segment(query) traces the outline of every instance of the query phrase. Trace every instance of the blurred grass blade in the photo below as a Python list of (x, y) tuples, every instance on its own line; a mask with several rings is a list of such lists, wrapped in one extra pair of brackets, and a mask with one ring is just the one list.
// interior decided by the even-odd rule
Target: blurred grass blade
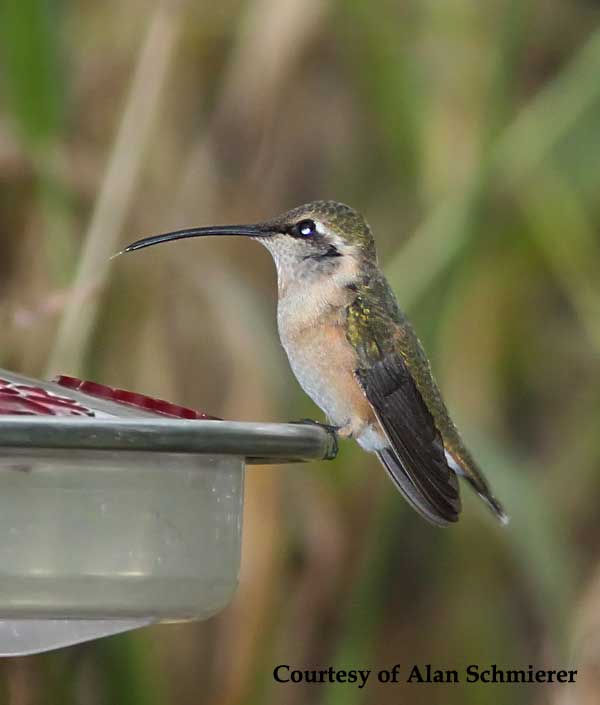
[(504, 448), (496, 448), (489, 439), (480, 446), (479, 456), (493, 487), (502, 499), (510, 517), (510, 525), (500, 533), (515, 556), (535, 598), (535, 607), (550, 630), (553, 645), (563, 644), (568, 625), (569, 611), (576, 593), (578, 573), (574, 556), (570, 553), (564, 530), (559, 523), (558, 514), (552, 509), (552, 495), (544, 489), (541, 469), (528, 467)]
[(17, 129), (28, 148), (36, 150), (48, 144), (60, 130), (63, 113), (64, 76), (59, 55), (59, 22), (61, 14), (61, 3), (47, 0), (7, 0), (0, 4), (0, 53), (3, 65), (2, 85)]
[(498, 35), (497, 53), (491, 85), (486, 101), (483, 130), (483, 145), (486, 149), (502, 131), (512, 113), (517, 86), (515, 80), (527, 43), (534, 6), (533, 0), (509, 0), (504, 11), (502, 26), (497, 29)]
[(474, 234), (466, 225), (472, 212), (474, 199), (481, 193), (482, 183), (488, 178), (495, 178), (501, 174), (503, 180), (516, 187), (557, 145), (570, 131), (584, 112), (600, 99), (600, 31), (596, 31), (557, 78), (546, 87), (517, 117), (503, 132), (492, 148), (488, 164), (481, 164), (465, 188), (453, 194), (433, 210), (428, 218), (388, 264), (388, 269), (392, 283), (396, 287), (403, 305), (407, 308), (415, 305), (435, 280), (450, 264)]
[(591, 343), (600, 352), (600, 279), (598, 275), (598, 267), (600, 263), (600, 249), (595, 228), (583, 204), (567, 181), (551, 164), (547, 164), (543, 172), (539, 174), (533, 187), (524, 192), (521, 198), (522, 206), (532, 225), (530, 233), (569, 299)]
[(54, 286), (66, 286), (72, 261), (71, 206), (69, 195), (58, 174), (57, 165), (58, 148), (62, 137), (68, 79), (60, 43), (63, 18), (62, 3), (45, 0), (20, 0), (0, 3), (0, 55), (2, 62), (2, 87), (15, 131), (26, 149), (37, 179), (37, 203), (43, 226), (39, 237), (43, 240), (48, 272)]
[(182, 10), (179, 3), (168, 0), (158, 0), (140, 54), (118, 133), (109, 160), (102, 186), (90, 222), (71, 295), (60, 324), (55, 345), (48, 366), (48, 376), (66, 370), (71, 374), (80, 375), (91, 332), (94, 328), (99, 305), (100, 291), (108, 276), (110, 256), (117, 252), (120, 233), (134, 189), (141, 171), (145, 150), (160, 103), (159, 99), (167, 77), (180, 28)]
[(153, 629), (140, 633), (126, 634), (106, 638), (94, 643), (93, 648), (98, 656), (99, 664), (107, 677), (102, 679), (105, 700), (99, 701), (118, 705), (159, 705), (166, 702), (166, 686), (165, 679), (160, 669), (156, 667), (157, 652), (153, 644)]
[[(384, 155), (394, 173), (394, 177), (404, 192), (413, 192), (418, 188), (421, 177), (419, 171), (422, 165), (421, 153), (423, 148), (421, 130), (422, 84), (412, 52), (417, 44), (415, 37), (415, 24), (418, 13), (412, 1), (401, 6), (391, 7), (391, 11), (404, 21), (391, 22), (388, 14), (373, 10), (373, 3), (369, 0), (345, 0), (339, 4), (340, 30), (346, 32), (348, 37), (346, 44), (347, 58), (366, 96), (367, 102), (385, 136), (386, 151)], [(362, 179), (357, 185), (360, 189), (363, 183)], [(406, 21), (408, 16), (413, 22)]]
[[(340, 630), (340, 636), (332, 664), (335, 669), (373, 668), (378, 629), (381, 624), (385, 608), (385, 592), (389, 582), (391, 556), (397, 550), (402, 512), (398, 511), (398, 494), (382, 491), (378, 499), (378, 506), (374, 508), (369, 534), (364, 543), (362, 559), (357, 568), (357, 578), (349, 592), (344, 622)], [(350, 688), (346, 685), (332, 684), (326, 686), (322, 705), (358, 705), (366, 700), (368, 689)]]
[(496, 168), (501, 171), (507, 181), (512, 182), (519, 180), (541, 164), (561, 140), (565, 138), (582, 115), (600, 99), (600, 31), (595, 31), (561, 73), (536, 96), (531, 104), (525, 107), (499, 139), (495, 150), (494, 161)]

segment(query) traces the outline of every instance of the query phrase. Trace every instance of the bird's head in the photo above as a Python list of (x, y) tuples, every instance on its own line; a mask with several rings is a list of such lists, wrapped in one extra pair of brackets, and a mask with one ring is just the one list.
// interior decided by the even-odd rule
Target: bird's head
[(364, 261), (375, 262), (376, 258), (375, 245), (369, 226), (359, 213), (346, 205), (332, 201), (316, 201), (298, 207), (272, 219), (259, 223), (247, 225), (210, 226), (180, 230), (142, 239), (127, 246), (123, 252), (130, 252), (160, 243), (186, 238), (221, 235), (250, 237), (262, 243), (271, 253), (277, 267), (280, 282), (292, 278), (303, 279), (322, 274), (331, 274), (350, 260), (359, 267)]

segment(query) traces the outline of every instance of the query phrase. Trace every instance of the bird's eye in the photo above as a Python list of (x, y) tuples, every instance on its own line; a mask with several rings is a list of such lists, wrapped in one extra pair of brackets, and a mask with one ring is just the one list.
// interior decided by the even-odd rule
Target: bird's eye
[(316, 225), (314, 221), (309, 219), (299, 221), (296, 226), (296, 231), (299, 236), (304, 237), (309, 237), (313, 236), (317, 234), (317, 230)]

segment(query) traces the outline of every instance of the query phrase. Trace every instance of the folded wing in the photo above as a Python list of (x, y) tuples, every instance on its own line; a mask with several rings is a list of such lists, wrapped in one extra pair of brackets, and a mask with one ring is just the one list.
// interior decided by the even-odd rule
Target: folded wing
[(443, 525), (457, 521), (461, 508), (457, 476), (448, 465), (440, 432), (400, 354), (390, 353), (367, 368), (357, 369), (355, 374), (391, 446), (380, 452), (378, 456), (401, 492), (412, 506), (428, 520), (438, 525)]

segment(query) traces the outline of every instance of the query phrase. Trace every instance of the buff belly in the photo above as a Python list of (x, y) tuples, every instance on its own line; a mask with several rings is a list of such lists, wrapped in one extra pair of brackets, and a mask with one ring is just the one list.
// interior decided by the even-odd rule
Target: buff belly
[(280, 331), (282, 342), (292, 369), (298, 381), (304, 390), (325, 413), (332, 424), (347, 430), (359, 443), (365, 449), (371, 451), (379, 450), (387, 445), (371, 407), (357, 381), (354, 372), (357, 366), (356, 353), (347, 340), (343, 330), (340, 326), (325, 325), (303, 330), (301, 334), (287, 336)]

